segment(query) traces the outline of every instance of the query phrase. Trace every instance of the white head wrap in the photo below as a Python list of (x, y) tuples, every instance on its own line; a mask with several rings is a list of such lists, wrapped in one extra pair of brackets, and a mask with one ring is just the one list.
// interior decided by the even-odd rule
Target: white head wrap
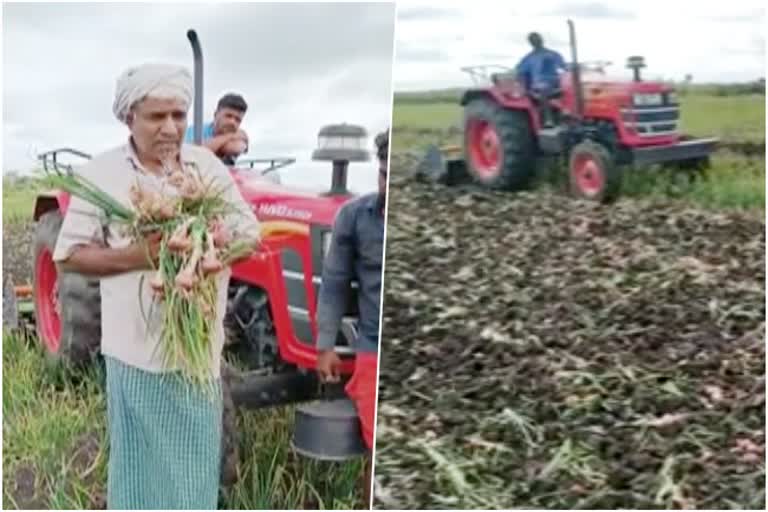
[(134, 104), (148, 96), (160, 98), (177, 98), (183, 100), (188, 108), (191, 104), (193, 92), (193, 82), (192, 75), (185, 67), (165, 64), (154, 64), (150, 63), (128, 69), (118, 78), (113, 109), (115, 116), (125, 124), (127, 115)]

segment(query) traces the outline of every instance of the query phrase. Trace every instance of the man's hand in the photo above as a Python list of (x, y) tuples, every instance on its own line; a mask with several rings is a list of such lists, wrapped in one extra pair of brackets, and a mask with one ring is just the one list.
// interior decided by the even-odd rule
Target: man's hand
[(157, 266), (159, 261), (159, 254), (162, 237), (162, 233), (158, 232), (153, 232), (145, 236), (144, 240), (136, 242), (129, 247), (130, 252), (135, 259), (137, 270), (150, 270)]
[(247, 133), (243, 130), (242, 129), (238, 129), (237, 131), (232, 134), (233, 138), (235, 139), (244, 141), (246, 144), (249, 141)]
[(232, 156), (237, 156), (245, 151), (248, 147), (248, 135), (242, 130), (224, 133), (217, 135), (201, 143), (219, 157)]
[(162, 233), (153, 233), (146, 236), (144, 240), (134, 243), (123, 248), (112, 248), (99, 245), (86, 245), (78, 247), (68, 258), (58, 264), (62, 272), (72, 272), (95, 277), (106, 277), (131, 272), (154, 269), (158, 262)]
[(247, 151), (248, 147), (248, 138), (244, 131), (240, 130), (237, 132), (226, 134), (227, 140), (220, 148), (218, 154), (221, 156), (237, 157)]
[(317, 370), (322, 381), (332, 383), (340, 381), (340, 375), (339, 368), (341, 365), (341, 360), (334, 350), (323, 350), (319, 354), (317, 366)]

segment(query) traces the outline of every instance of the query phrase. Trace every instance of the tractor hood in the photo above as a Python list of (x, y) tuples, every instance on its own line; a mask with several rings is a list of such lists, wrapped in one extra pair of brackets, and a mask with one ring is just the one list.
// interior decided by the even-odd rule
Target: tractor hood
[[(633, 94), (652, 94), (659, 93), (663, 94), (673, 92), (674, 88), (671, 85), (660, 82), (648, 81), (641, 81), (637, 82), (617, 77), (613, 77), (598, 73), (586, 73), (582, 76), (582, 80), (585, 98), (599, 96), (613, 98), (618, 98), (630, 102)], [(572, 89), (572, 79), (569, 74), (565, 74), (562, 78), (562, 84), (564, 89)]]
[(669, 85), (658, 82), (641, 82), (614, 80), (599, 80), (585, 79), (583, 82), (585, 88), (600, 88), (617, 92), (624, 92), (629, 94), (634, 93), (661, 93), (671, 91), (673, 88)]
[(249, 169), (236, 169), (231, 169), (231, 173), (244, 198), (250, 205), (259, 220), (287, 220), (309, 224), (332, 225), (337, 212), (342, 205), (353, 197), (353, 195), (323, 195), (275, 183)]

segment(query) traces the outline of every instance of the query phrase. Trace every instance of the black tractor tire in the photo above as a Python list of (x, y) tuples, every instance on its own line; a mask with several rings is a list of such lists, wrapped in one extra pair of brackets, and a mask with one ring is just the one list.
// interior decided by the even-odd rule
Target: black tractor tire
[[(622, 181), (622, 170), (610, 153), (605, 147), (595, 142), (587, 140), (576, 145), (570, 150), (568, 171), (569, 177), (569, 188), (572, 195), (578, 198), (604, 203), (609, 203), (616, 200), (620, 194)], [(585, 167), (585, 160), (589, 160), (591, 165)]]
[[(101, 338), (101, 309), (99, 281), (72, 273), (58, 273), (57, 277), (61, 332), (58, 349), (54, 351), (42, 341), (40, 312), (35, 307), (35, 319), (39, 338), (45, 349), (49, 362), (56, 366), (84, 367), (92, 362), (99, 351)], [(37, 258), (44, 249), (53, 254), (63, 219), (59, 210), (52, 210), (43, 214), (38, 220), (33, 247), (33, 262), (37, 263)], [(35, 298), (40, 292), (39, 277), (36, 265), (33, 283)]]
[(222, 490), (228, 490), (238, 481), (240, 460), (239, 447), (239, 435), (237, 419), (237, 411), (231, 393), (232, 382), (235, 376), (226, 362), (222, 361), (221, 376), (223, 403), (221, 453), (220, 486)]
[[(535, 173), (537, 152), (529, 117), (526, 112), (506, 109), (488, 98), (478, 98), (469, 102), (464, 109), (464, 152), (469, 173), (480, 185), (495, 189), (512, 190), (520, 190), (527, 186)], [(488, 125), (494, 132), (499, 144), (499, 162), (493, 171), (483, 172), (473, 156), (479, 150), (477, 136), (472, 125), (478, 122)]]

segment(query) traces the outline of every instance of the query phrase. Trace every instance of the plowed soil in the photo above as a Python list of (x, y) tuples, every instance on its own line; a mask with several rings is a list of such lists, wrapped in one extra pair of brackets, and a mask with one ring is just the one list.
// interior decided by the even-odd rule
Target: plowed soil
[(725, 213), (688, 207), (680, 203), (623, 199), (606, 207), (544, 192), (515, 194), (421, 183), (409, 177), (413, 162), (394, 157), (390, 190), (376, 467), (376, 508), (765, 508), (765, 381), (765, 225), (761, 213)]

